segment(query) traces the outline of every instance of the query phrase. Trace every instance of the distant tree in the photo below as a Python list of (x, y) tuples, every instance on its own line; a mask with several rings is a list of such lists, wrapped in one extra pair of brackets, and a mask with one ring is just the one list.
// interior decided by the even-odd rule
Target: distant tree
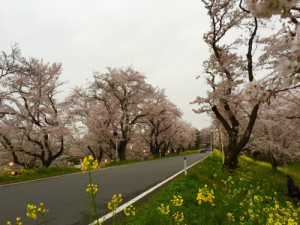
[(146, 106), (151, 100), (155, 90), (152, 86), (145, 81), (145, 76), (130, 67), (125, 69), (117, 68), (107, 68), (109, 73), (104, 73), (94, 72), (94, 81), (90, 83), (87, 88), (80, 87), (75, 89), (75, 96), (78, 95), (90, 102), (89, 104), (97, 104), (101, 109), (99, 110), (103, 111), (103, 115), (99, 114), (91, 117), (91, 121), (96, 121), (97, 119), (100, 123), (93, 122), (86, 124), (89, 130), (102, 130), (105, 139), (108, 139), (107, 144), (109, 144), (111, 148), (116, 149), (116, 141), (112, 134), (112, 130), (115, 125), (118, 129), (118, 155), (122, 161), (126, 159), (126, 147), (131, 138), (130, 133), (134, 130), (134, 126), (144, 117), (148, 114)]
[(210, 142), (210, 133), (212, 129), (208, 127), (205, 127), (201, 129), (200, 132), (200, 136), (201, 144), (211, 143)]
[(195, 133), (196, 137), (196, 138), (194, 145), (195, 150), (196, 149), (200, 149), (201, 140), (200, 137), (200, 131), (197, 129)]
[(102, 102), (97, 101), (93, 98), (89, 98), (86, 96), (85, 89), (81, 88), (75, 88), (73, 93), (68, 99), (69, 114), (77, 125), (78, 126), (74, 126), (74, 133), (78, 134), (73, 136), (74, 140), (73, 144), (72, 149), (73, 154), (83, 157), (91, 155), (100, 162), (103, 155), (107, 155), (110, 158), (115, 158), (115, 153), (116, 152), (112, 153), (111, 149), (115, 149), (115, 143), (113, 139), (112, 130), (112, 126), (114, 118), (109, 114), (106, 108)]
[(173, 127), (175, 127), (176, 122), (181, 119), (182, 112), (172, 103), (168, 100), (167, 100), (163, 90), (160, 91), (158, 90), (150, 101), (148, 105), (146, 106), (148, 114), (136, 125), (139, 129), (139, 134), (144, 142), (147, 143), (152, 154), (156, 157), (159, 155), (159, 150), (164, 149), (165, 152), (169, 146), (168, 139), (169, 137), (167, 131)]
[(273, 169), (276, 170), (278, 165), (285, 163), (290, 163), (296, 161), (300, 159), (300, 145), (298, 141), (300, 134), (299, 128), (300, 126), (300, 121), (288, 118), (295, 113), (299, 113), (299, 109), (295, 112), (292, 111), (296, 106), (300, 106), (299, 102), (295, 101), (291, 101), (285, 100), (290, 97), (284, 98), (279, 97), (273, 100), (275, 104), (268, 105), (263, 105), (259, 113), (259, 118), (250, 138), (250, 140), (246, 147), (251, 150), (252, 154), (264, 154), (268, 155), (271, 164)]

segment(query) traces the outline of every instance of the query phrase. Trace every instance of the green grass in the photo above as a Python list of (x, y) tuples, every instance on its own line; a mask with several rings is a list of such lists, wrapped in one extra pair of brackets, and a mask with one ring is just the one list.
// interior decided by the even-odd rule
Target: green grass
[(133, 163), (140, 162), (138, 159), (125, 159), (127, 160), (123, 160), (119, 162), (115, 160), (111, 162), (108, 162), (106, 166), (104, 167), (109, 167), (121, 165), (124, 165)]
[(189, 150), (185, 151), (179, 154), (181, 155), (185, 155), (197, 153), (200, 153), (200, 150)]
[(33, 180), (41, 178), (51, 177), (61, 175), (72, 173), (79, 172), (82, 170), (77, 168), (63, 167), (51, 167), (47, 168), (43, 167), (33, 170), (29, 170), (22, 173), (18, 175), (14, 176), (6, 176), (0, 175), (0, 185), (11, 183), (19, 182), (24, 181)]
[[(188, 172), (187, 176), (182, 176), (172, 181), (164, 188), (155, 194), (136, 208), (136, 216), (127, 218), (116, 223), (120, 225), (131, 224), (144, 225), (176, 224), (172, 216), (177, 211), (184, 214), (184, 219), (180, 224), (194, 225), (209, 224), (213, 225), (222, 224), (243, 224), (247, 225), (262, 224), (288, 224), (294, 224), (290, 219), (300, 222), (299, 218), (300, 214), (298, 210), (299, 206), (297, 199), (291, 199), (283, 194), (287, 191), (286, 184), (286, 180), (284, 168), (280, 167), (278, 171), (274, 172), (268, 163), (256, 161), (243, 156), (239, 157), (240, 169), (232, 175), (222, 171), (222, 162), (220, 152), (214, 151), (213, 158), (209, 157)], [(215, 199), (213, 199), (214, 207), (208, 202), (203, 201), (200, 205), (196, 199), (200, 188), (203, 191), (209, 191), (213, 190)], [(300, 163), (288, 164), (288, 172), (294, 180), (296, 184), (300, 185), (300, 179), (299, 172)], [(174, 207), (170, 202), (174, 195), (180, 195), (184, 200), (182, 207)], [(165, 206), (169, 205), (171, 212), (167, 215), (163, 215), (157, 208), (163, 204)]]

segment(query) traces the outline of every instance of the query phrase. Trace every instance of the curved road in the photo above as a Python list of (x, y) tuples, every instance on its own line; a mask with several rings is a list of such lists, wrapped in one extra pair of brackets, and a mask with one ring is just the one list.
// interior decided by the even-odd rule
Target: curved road
[[(84, 191), (87, 187), (88, 183), (88, 174), (76, 173), (74, 174), (66, 175), (48, 179), (27, 182), (16, 184), (0, 186), (0, 224), (6, 224), (8, 220), (14, 224), (17, 217), (21, 217), (21, 223), (28, 225), (38, 225), (42, 224), (39, 218), (35, 220), (26, 217), (26, 209), (28, 204), (33, 204), (38, 206), (43, 201), (44, 207), (50, 210), (46, 217), (50, 225), (81, 225), (88, 224), (89, 219), (88, 214), (88, 194)], [(111, 199), (114, 194), (122, 194), (123, 200), (123, 204), (152, 187), (183, 169), (183, 158), (187, 157), (187, 166), (191, 165), (210, 153), (196, 153), (194, 154), (165, 158), (120, 166), (105, 168), (92, 172), (93, 179), (93, 183), (98, 185), (97, 201), (99, 204), (100, 216), (106, 215), (109, 211), (106, 205)]]

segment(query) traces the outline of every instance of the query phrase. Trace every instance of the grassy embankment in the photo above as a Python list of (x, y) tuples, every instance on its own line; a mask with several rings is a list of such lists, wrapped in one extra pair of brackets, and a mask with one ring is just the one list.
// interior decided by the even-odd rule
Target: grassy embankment
[[(19, 182), (38, 179), (43, 178), (50, 177), (67, 174), (72, 173), (80, 172), (82, 170), (81, 169), (69, 167), (50, 167), (48, 168), (40, 168), (32, 170), (26, 170), (22, 172), (22, 173), (15, 176), (10, 176), (10, 172), (0, 171), (0, 185)], [(129, 164), (139, 162), (141, 162), (137, 159), (129, 159), (131, 160), (126, 160), (118, 162), (116, 161), (109, 162), (105, 167), (109, 167), (114, 166)], [(196, 151), (187, 151), (181, 154), (190, 154), (194, 153), (199, 152), (198, 150)], [(159, 159), (161, 158), (154, 158), (153, 157), (143, 161), (145, 161)], [(162, 157), (162, 158), (171, 157), (171, 155), (167, 156)]]
[[(243, 224), (247, 225), (262, 224), (287, 224), (292, 225), (300, 222), (300, 209), (297, 199), (291, 199), (283, 194), (287, 191), (284, 167), (280, 167), (276, 173), (272, 170), (270, 164), (253, 160), (243, 156), (239, 157), (240, 168), (235, 174), (229, 174), (222, 171), (221, 166), (222, 166), (221, 155), (219, 151), (215, 151), (212, 158), (208, 158), (188, 172), (187, 176), (182, 176), (174, 180), (160, 191), (136, 208), (136, 215), (128, 217), (124, 220), (116, 223), (120, 225), (131, 224), (142, 225), (182, 224), (193, 225), (209, 224), (213, 225), (222, 224)], [(300, 163), (288, 164), (288, 169), (287, 173), (294, 179), (296, 185), (300, 186)], [(175, 207), (171, 201), (174, 197), (179, 195), (184, 200), (182, 206)], [(184, 220), (180, 222), (174, 220), (174, 213), (183, 212)], [(197, 195), (200, 188), (200, 193), (201, 205), (197, 199)], [(161, 212), (163, 207), (167, 216)], [(211, 199), (212, 202), (204, 201)], [(169, 204), (169, 211), (166, 209)], [(178, 221), (181, 216), (177, 216)]]

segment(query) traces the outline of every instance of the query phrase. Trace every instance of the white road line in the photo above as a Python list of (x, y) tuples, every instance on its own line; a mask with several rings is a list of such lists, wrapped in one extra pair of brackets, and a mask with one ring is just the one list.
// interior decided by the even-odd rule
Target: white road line
[[(167, 182), (171, 180), (179, 174), (184, 172), (184, 169), (179, 172), (173, 175), (160, 183), (153, 187), (141, 194), (124, 204), (118, 208), (117, 209), (115, 213), (116, 214), (122, 211), (126, 208), (134, 203), (145, 196), (153, 191)], [(98, 219), (99, 224), (101, 221), (101, 223), (110, 218), (113, 216), (113, 212), (111, 212)], [(209, 156), (209, 155), (204, 158), (191, 165), (188, 167), (186, 168), (188, 169), (196, 164), (200, 162)], [(90, 224), (88, 225), (95, 225), (98, 223), (96, 222), (94, 222)]]

